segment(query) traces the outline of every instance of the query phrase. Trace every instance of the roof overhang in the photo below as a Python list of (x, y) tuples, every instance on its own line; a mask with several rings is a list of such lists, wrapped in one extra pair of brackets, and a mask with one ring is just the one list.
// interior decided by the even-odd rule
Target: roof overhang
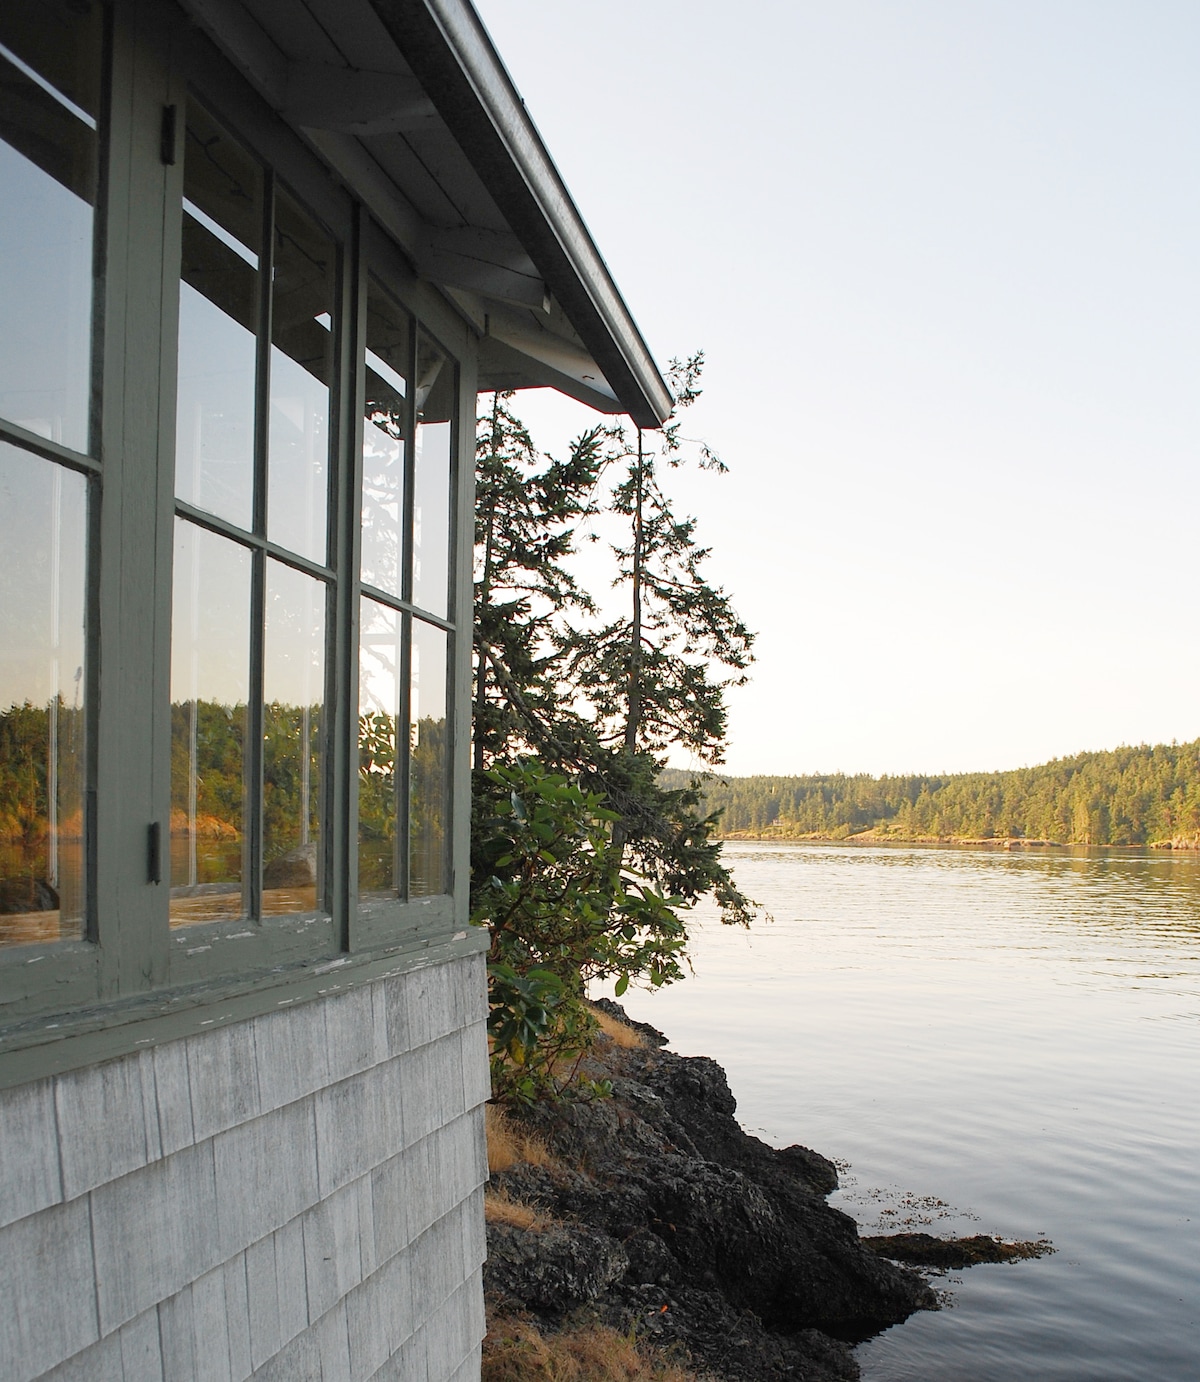
[(644, 428), (662, 425), (673, 407), (668, 388), (470, 0), (181, 0), (185, 8), (287, 123), (294, 127), (365, 204), (422, 276), (442, 288), (480, 334), (480, 387), (554, 387), (605, 412), (624, 412)]

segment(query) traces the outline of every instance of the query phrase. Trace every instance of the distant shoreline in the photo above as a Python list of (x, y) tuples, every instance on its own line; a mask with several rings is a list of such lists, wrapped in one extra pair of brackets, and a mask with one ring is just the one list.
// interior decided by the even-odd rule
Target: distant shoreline
[(1200, 852), (1200, 837), (1178, 837), (1174, 839), (1153, 841), (1142, 844), (1118, 843), (1091, 844), (1084, 842), (1018, 837), (973, 837), (922, 835), (908, 835), (870, 829), (854, 833), (790, 832), (785, 830), (735, 831), (715, 835), (721, 841), (737, 841), (865, 845), (882, 844), (917, 844), (962, 847), (982, 847), (1005, 851), (1020, 849), (1070, 849), (1085, 848), (1105, 850), (1145, 849), (1174, 852)]
[(1200, 741), (1142, 746), (1079, 755), (1006, 772), (927, 775), (816, 774), (731, 776), (666, 769), (659, 777), (665, 789), (694, 793), (704, 812), (727, 838), (933, 844), (996, 849), (1059, 848), (1077, 844), (1194, 851), (1200, 848)]

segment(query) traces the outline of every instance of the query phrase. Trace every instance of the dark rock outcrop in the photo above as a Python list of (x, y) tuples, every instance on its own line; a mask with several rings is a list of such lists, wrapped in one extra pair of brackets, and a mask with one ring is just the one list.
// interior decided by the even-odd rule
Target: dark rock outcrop
[(685, 1288), (667, 1293), (643, 1286), (626, 1292), (619, 1304), (605, 1301), (600, 1313), (606, 1321), (624, 1330), (634, 1327), (639, 1338), (677, 1351), (682, 1347), (705, 1371), (706, 1378), (735, 1382), (858, 1382), (859, 1369), (851, 1351), (842, 1343), (810, 1328), (788, 1335), (765, 1330), (760, 1319), (751, 1311), (735, 1309), (719, 1292)]
[(629, 1264), (626, 1253), (615, 1239), (582, 1223), (559, 1223), (540, 1231), (530, 1231), (501, 1223), (488, 1226), (488, 1288), (498, 1300), (543, 1313), (558, 1314), (595, 1299), (626, 1272)]
[[(559, 1159), (557, 1169), (520, 1165), (492, 1178), (499, 1188), (580, 1232), (585, 1226), (613, 1244), (595, 1281), (612, 1268), (614, 1274), (589, 1297), (571, 1285), (557, 1292), (518, 1286), (509, 1265), (523, 1230), (489, 1228), (488, 1290), (550, 1317), (587, 1298), (605, 1321), (686, 1346), (699, 1363), (723, 1378), (843, 1379), (858, 1376), (852, 1355), (840, 1340), (860, 1339), (937, 1302), (923, 1279), (864, 1248), (853, 1220), (824, 1202), (838, 1182), (834, 1166), (803, 1146), (777, 1150), (744, 1132), (735, 1120), (736, 1104), (722, 1068), (708, 1058), (685, 1058), (656, 1047), (662, 1037), (651, 1028), (643, 1033), (657, 1044), (637, 1049), (606, 1048), (591, 1060), (586, 1074), (612, 1081), (612, 1098), (536, 1106), (521, 1117)], [(524, 1234), (550, 1248), (549, 1233)]]

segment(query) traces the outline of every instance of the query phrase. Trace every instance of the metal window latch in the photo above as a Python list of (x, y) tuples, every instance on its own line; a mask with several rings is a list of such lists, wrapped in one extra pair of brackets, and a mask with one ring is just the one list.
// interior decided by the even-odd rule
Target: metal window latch
[(160, 155), (163, 165), (174, 166), (178, 160), (178, 130), (177, 107), (174, 103), (163, 107), (162, 114)]
[(160, 884), (162, 880), (161, 835), (161, 824), (157, 821), (149, 824), (148, 830), (147, 874), (149, 884)]

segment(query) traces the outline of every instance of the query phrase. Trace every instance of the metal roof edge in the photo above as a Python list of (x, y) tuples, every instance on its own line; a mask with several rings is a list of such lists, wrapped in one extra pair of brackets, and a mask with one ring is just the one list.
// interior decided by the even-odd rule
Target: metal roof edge
[(674, 402), (653, 358), (471, 0), (369, 0), (384, 25), (392, 35), (449, 129), (471, 158), (489, 190), (632, 419), (642, 427), (659, 427), (669, 416)]

